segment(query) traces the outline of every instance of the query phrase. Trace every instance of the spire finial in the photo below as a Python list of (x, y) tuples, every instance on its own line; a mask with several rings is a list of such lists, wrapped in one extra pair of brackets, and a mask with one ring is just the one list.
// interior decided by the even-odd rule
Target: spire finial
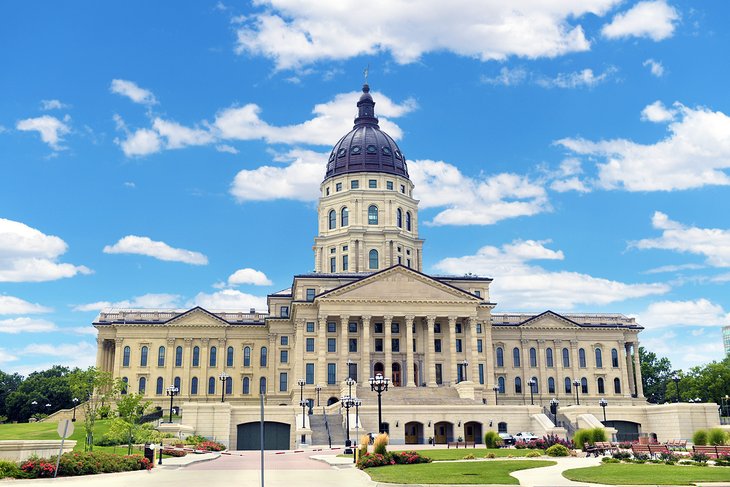
[(367, 66), (364, 70), (364, 84), (367, 85), (368, 85), (369, 67), (369, 62)]

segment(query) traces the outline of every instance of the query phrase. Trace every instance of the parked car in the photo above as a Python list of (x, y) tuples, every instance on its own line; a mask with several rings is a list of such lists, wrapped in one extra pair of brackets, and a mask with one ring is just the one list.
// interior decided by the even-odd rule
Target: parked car
[(511, 435), (507, 433), (499, 433), (499, 435), (501, 439), (503, 444), (506, 446), (514, 445), (515, 443), (515, 438)]
[(536, 440), (539, 438), (530, 432), (520, 432), (514, 435), (514, 437), (515, 441), (530, 442), (528, 441)]

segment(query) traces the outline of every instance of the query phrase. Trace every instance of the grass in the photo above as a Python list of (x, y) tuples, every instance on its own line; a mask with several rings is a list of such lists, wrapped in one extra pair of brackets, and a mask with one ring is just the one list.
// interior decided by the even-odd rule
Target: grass
[(601, 466), (566, 470), (562, 475), (570, 480), (617, 485), (690, 485), (695, 482), (713, 482), (730, 481), (730, 467), (708, 467), (644, 464), (606, 464)]
[[(37, 422), (34, 423), (0, 424), (0, 440), (56, 440), (60, 439), (57, 432), (58, 422)], [(68, 438), (77, 441), (74, 451), (84, 451), (85, 434), (84, 423), (77, 421), (74, 425), (74, 433)], [(100, 438), (109, 428), (111, 420), (97, 420), (95, 428), (95, 437)], [(95, 446), (94, 450), (110, 452), (114, 452), (114, 448), (121, 449), (126, 453), (126, 446), (116, 447), (99, 447)]]
[[(509, 449), (501, 448), (490, 449), (476, 447), (478, 448), (456, 449), (421, 449), (415, 450), (419, 453), (430, 458), (435, 461), (445, 461), (462, 460), (465, 456), (470, 454), (478, 458), (483, 458), (489, 453), (493, 453), (498, 458), (505, 458), (511, 455), (514, 457), (525, 457), (529, 451), (538, 451), (544, 455), (544, 450), (522, 449)], [(412, 451), (408, 449), (394, 450), (391, 453), (397, 453), (401, 451)], [(351, 457), (351, 455), (339, 454), (338, 457)]]
[(439, 463), (404, 465), (396, 465), (364, 469), (364, 472), (368, 473), (373, 481), (406, 484), (520, 484), (517, 479), (509, 475), (510, 472), (527, 469), (551, 466), (557, 463), (552, 461), (528, 460), (512, 460), (508, 461), (482, 461), (451, 463)]

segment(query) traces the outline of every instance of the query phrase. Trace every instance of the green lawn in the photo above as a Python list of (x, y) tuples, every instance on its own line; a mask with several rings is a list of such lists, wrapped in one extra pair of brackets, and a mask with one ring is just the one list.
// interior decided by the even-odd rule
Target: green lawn
[(570, 480), (617, 485), (690, 485), (694, 482), (713, 482), (730, 481), (730, 467), (706, 467), (650, 464), (606, 464), (601, 466), (566, 470), (562, 475)]
[(368, 473), (373, 481), (382, 482), (408, 484), (519, 484), (518, 480), (510, 476), (510, 472), (527, 469), (551, 466), (557, 463), (552, 461), (530, 460), (510, 460), (508, 461), (481, 461), (450, 463), (438, 463), (407, 465), (396, 465), (364, 469), (364, 472)]
[[(57, 433), (58, 422), (38, 422), (34, 423), (0, 424), (0, 440), (10, 440), (14, 439), (33, 440), (39, 440), (60, 439)], [(74, 425), (74, 432), (69, 439), (77, 441), (74, 451), (83, 451), (84, 447), (85, 436), (84, 423), (77, 421)], [(108, 429), (110, 424), (110, 420), (97, 420), (95, 430), (95, 437), (100, 438)], [(114, 447), (94, 447), (95, 450), (113, 452)], [(126, 453), (126, 447), (116, 447), (120, 453)]]
[[(542, 454), (544, 450), (516, 449), (507, 449), (501, 448), (491, 449), (476, 447), (478, 448), (456, 449), (425, 449), (415, 450), (424, 455), (436, 461), (461, 460), (465, 456), (470, 454), (478, 458), (484, 458), (488, 453), (492, 453), (497, 457), (507, 457), (511, 455), (514, 457), (525, 457), (529, 451), (538, 451)], [(393, 452), (403, 451), (405, 450), (393, 450)]]

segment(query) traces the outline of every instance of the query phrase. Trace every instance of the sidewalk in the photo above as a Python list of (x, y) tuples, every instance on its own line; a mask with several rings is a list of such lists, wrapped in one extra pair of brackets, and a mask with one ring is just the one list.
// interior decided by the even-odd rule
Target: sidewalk
[(521, 486), (538, 487), (589, 486), (597, 486), (606, 487), (605, 484), (597, 484), (571, 481), (562, 476), (562, 472), (569, 469), (597, 466), (601, 464), (601, 459), (593, 457), (586, 458), (566, 457), (550, 457), (549, 460), (558, 461), (557, 465), (552, 466), (516, 471), (509, 474), (519, 480)]
[(161, 466), (155, 460), (155, 468), (167, 467), (176, 468), (183, 467), (200, 462), (204, 462), (216, 459), (222, 455), (218, 452), (212, 452), (203, 454), (189, 453), (182, 457), (176, 457), (164, 458)]

